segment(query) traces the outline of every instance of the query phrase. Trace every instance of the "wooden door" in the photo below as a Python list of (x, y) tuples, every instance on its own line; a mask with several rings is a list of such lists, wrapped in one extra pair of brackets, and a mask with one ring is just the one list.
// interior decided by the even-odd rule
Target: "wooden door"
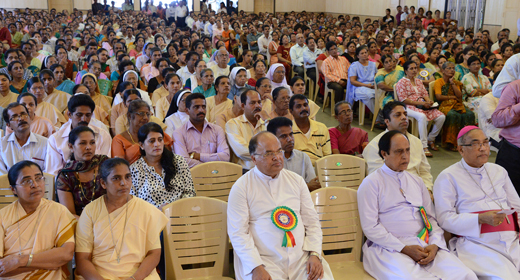
[(254, 0), (254, 12), (258, 14), (258, 13), (262, 12), (266, 13), (265, 12), (273, 13), (274, 11), (274, 0)]

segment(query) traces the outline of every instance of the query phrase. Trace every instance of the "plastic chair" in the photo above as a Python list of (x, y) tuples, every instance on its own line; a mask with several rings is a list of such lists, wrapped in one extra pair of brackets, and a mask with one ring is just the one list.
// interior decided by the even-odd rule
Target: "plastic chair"
[(360, 225), (357, 201), (357, 194), (356, 190), (336, 187), (329, 187), (316, 190), (310, 193), (319, 217), (323, 235), (322, 248), (324, 252), (323, 256), (329, 264), (335, 279), (354, 279), (358, 280), (369, 279), (374, 279), (364, 269), (361, 260), (361, 256), (363, 233)]
[(224, 276), (229, 275), (229, 244), (227, 232), (227, 203), (218, 199), (203, 197), (194, 197), (177, 200), (165, 206), (162, 210), (170, 220), (163, 232), (166, 269), (166, 279), (213, 279), (233, 279)]
[(385, 91), (380, 89), (376, 87), (375, 92), (375, 99), (374, 114), (371, 127), (371, 131), (373, 131), (377, 118), (378, 115), (381, 109), (380, 104), (381, 99), (385, 97)]
[(227, 162), (216, 161), (214, 162), (209, 162), (197, 165), (190, 170), (191, 172), (195, 190), (198, 196), (204, 196), (219, 199), (227, 202), (230, 190), (233, 185), (242, 175), (242, 167), (238, 164)]
[(321, 186), (326, 187), (344, 187), (355, 188), (357, 189), (365, 177), (367, 168), (365, 160), (356, 156), (340, 154), (333, 154), (317, 160), (316, 165), (318, 176)]
[[(8, 174), (0, 176), (0, 210), (18, 199), (13, 193), (9, 184)], [(54, 177), (56, 176), (44, 172), (45, 180), (46, 180), (45, 185), (45, 189), (44, 198), (53, 201), (55, 196), (54, 195), (55, 191), (54, 190)]]
[(316, 80), (312, 80), (311, 78), (306, 75), (306, 70), (305, 73), (305, 83), (308, 84), (309, 96), (309, 100), (311, 100), (315, 101), (316, 97), (318, 94), (319, 87), (318, 86), (319, 73), (318, 72), (317, 65), (316, 63), (315, 70), (317, 74)]
[[(323, 103), (323, 113), (328, 104), (327, 101), (330, 101), (331, 105), (331, 116), (334, 117), (335, 95), (335, 91), (331, 89), (328, 88), (328, 83), (329, 82), (325, 81), (325, 87)], [(330, 94), (330, 100), (328, 100), (329, 96)]]

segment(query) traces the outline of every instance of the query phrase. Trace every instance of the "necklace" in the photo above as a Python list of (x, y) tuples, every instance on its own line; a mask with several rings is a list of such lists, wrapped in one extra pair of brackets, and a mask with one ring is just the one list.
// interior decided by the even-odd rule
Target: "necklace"
[[(111, 233), (111, 235), (114, 247), (114, 252), (116, 253), (117, 259), (116, 259), (118, 264), (119, 264), (121, 259), (120, 256), (124, 239), (126, 228), (127, 223), (128, 203), (128, 196), (126, 201), (125, 208), (125, 222), (123, 230), (123, 234), (119, 248), (119, 252), (117, 252), (117, 248), (113, 233), (112, 225), (111, 224), (110, 213), (108, 213), (109, 224)], [(107, 197), (105, 197), (105, 201), (107, 201)], [(107, 208), (107, 213), (108, 211), (108, 206)]]
[(85, 199), (90, 200), (88, 201), (92, 202), (95, 195), (96, 182), (97, 178), (97, 169), (95, 169), (94, 173), (93, 188), (92, 195), (90, 199), (88, 199), (84, 192), (84, 189), (81, 181), (80, 180), (79, 176), (79, 172), (75, 172), (75, 176), (79, 183), (79, 186), (81, 193)]
[(131, 140), (133, 144), (137, 144), (134, 140), (130, 131), (130, 127), (129, 126), (127, 132), (130, 137)]
[[(35, 232), (35, 231), (39, 224), (40, 220), (40, 216), (42, 211), (39, 212), (36, 225), (34, 226), (33, 230), (26, 243), (25, 246), (22, 247), (20, 229), (20, 221), (18, 213), (18, 211), (16, 211), (17, 223), (17, 228), (19, 236), (19, 255), (22, 255), (22, 249), (26, 247), (28, 247), (27, 246)], [(19, 205), (19, 202), (18, 203)]]
[[(480, 188), (487, 198), (491, 199), (493, 202), (499, 206), (501, 210), (505, 210), (504, 209), (501, 204), (496, 201), (496, 200), (492, 198), (486, 193), (481, 185), (477, 183), (477, 182), (471, 175), (467, 169), (462, 164), (463, 168), (472, 179), (475, 184), (480, 187)], [(487, 175), (491, 183), (493, 190), (498, 199), (498, 196), (496, 192), (496, 190), (492, 181), (485, 166), (484, 167), (485, 172), (486, 170), (486, 175)], [(510, 223), (509, 219), (506, 215), (506, 219), (508, 223), (509, 225)]]

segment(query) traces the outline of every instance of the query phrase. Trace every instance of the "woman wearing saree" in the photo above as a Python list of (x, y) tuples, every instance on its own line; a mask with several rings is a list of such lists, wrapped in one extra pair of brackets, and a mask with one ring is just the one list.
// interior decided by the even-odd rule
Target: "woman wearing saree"
[(72, 81), (68, 79), (65, 78), (64, 69), (65, 68), (61, 65), (59, 64), (55, 64), (50, 67), (50, 69), (54, 74), (55, 78), (55, 82), (56, 88), (57, 90), (65, 92), (69, 94), (72, 94), (72, 90), (73, 88), (76, 84)]
[(478, 120), (478, 109), (480, 105), (480, 101), (485, 94), (491, 92), (492, 86), (488, 78), (480, 72), (481, 66), (481, 60), (477, 56), (473, 56), (468, 59), (468, 64), (470, 72), (463, 77), (461, 81), (463, 85), (463, 97), (464, 105), (472, 111), (473, 111), (477, 120)]
[(67, 271), (63, 268), (73, 257), (75, 242), (74, 238), (76, 221), (72, 215), (64, 206), (44, 198), (45, 188), (45, 178), (42, 170), (37, 164), (31, 161), (21, 161), (11, 167), (8, 173), (8, 179), (11, 189), (18, 199), (0, 210), (0, 231), (2, 238), (0, 254), (0, 278), (20, 280), (25, 279), (42, 279), (59, 280), (67, 278)]
[(68, 79), (72, 79), (71, 80), (75, 78), (78, 71), (77, 66), (73, 62), (68, 59), (68, 53), (66, 48), (62, 45), (57, 45), (55, 49), (57, 59), (59, 64), (63, 66), (65, 69), (65, 75)]
[(271, 82), (271, 88), (273, 92), (275, 88), (280, 87), (284, 87), (288, 89), (290, 93), (292, 96), (292, 92), (289, 85), (288, 85), (286, 77), (286, 70), (284, 65), (280, 63), (272, 64), (266, 76)]
[(51, 122), (55, 127), (60, 128), (63, 124), (67, 122), (67, 120), (61, 112), (53, 105), (49, 103), (44, 101), (45, 93), (45, 89), (42, 81), (38, 77), (34, 77), (28, 80), (28, 91), (34, 95), (37, 99), (37, 106), (35, 112), (36, 116), (43, 117), (51, 121)]
[[(116, 135), (112, 141), (111, 157), (118, 157), (123, 158), (131, 164), (138, 160), (141, 157), (139, 145), (137, 141), (138, 131), (140, 127), (150, 122), (154, 122), (167, 127), (160, 120), (150, 114), (150, 106), (140, 99), (135, 99), (132, 101), (128, 102), (128, 109), (126, 115), (126, 119), (127, 121), (123, 131)], [(167, 134), (164, 138), (165, 146), (170, 149), (173, 143), (171, 138)], [(137, 91), (133, 89), (125, 91), (125, 95), (127, 93), (133, 97), (136, 97)]]
[(157, 101), (155, 108), (156, 108), (155, 115), (159, 120), (164, 120), (169, 109), (171, 103), (174, 96), (178, 91), (182, 89), (182, 79), (175, 73), (171, 73), (165, 76), (164, 85), (165, 89), (168, 91), (168, 95), (161, 98)]
[[(273, 99), (271, 94), (272, 92), (272, 87), (271, 82), (267, 77), (263, 77), (263, 78), (258, 79), (255, 86), (256, 90), (260, 95), (262, 104), (262, 110), (263, 110), (269, 114), (272, 110), (273, 102), (272, 104)], [(238, 99), (241, 97), (237, 95)]]
[(248, 83), (248, 85), (255, 87), (256, 85), (257, 80), (261, 78), (266, 76), (266, 70), (267, 68), (265, 63), (264, 60), (256, 60), (253, 65), (254, 75), (251, 75), (251, 78), (249, 78)]
[(40, 72), (39, 76), (40, 80), (44, 83), (45, 90), (46, 92), (46, 96), (43, 100), (52, 104), (61, 112), (63, 112), (67, 109), (67, 105), (71, 95), (66, 93), (67, 92), (60, 91), (55, 88), (55, 79), (54, 74), (50, 69), (45, 69)]
[(160, 74), (158, 76), (151, 79), (148, 85), (148, 93), (151, 94), (151, 98), (152, 106), (156, 106), (157, 101), (168, 94), (168, 92), (163, 85), (165, 76), (171, 73), (175, 73), (174, 68), (169, 67), (165, 58), (161, 58), (159, 63), (158, 60)]
[(288, 119), (292, 120), (294, 119), (292, 115), (289, 110), (290, 93), (288, 89), (284, 87), (277, 87), (272, 91), (273, 102), (272, 111), (268, 112), (269, 118), (284, 117), (288, 118)]
[(467, 62), (470, 57), (475, 55), (475, 52), (473, 48), (471, 47), (466, 47), (463, 51), (463, 62), (455, 66), (455, 71), (460, 74), (459, 75), (457, 80), (460, 81), (464, 75), (468, 74), (470, 71)]
[(215, 83), (215, 87), (216, 95), (206, 98), (206, 118), (208, 122), (212, 123), (216, 123), (216, 117), (224, 112), (229, 109), (233, 107), (233, 101), (227, 98), (229, 94), (231, 88), (230, 83), (230, 79), (225, 76), (221, 76), (216, 79)]
[(377, 87), (385, 92), (384, 97), (379, 100), (375, 100), (375, 102), (379, 102), (380, 108), (383, 108), (386, 103), (393, 100), (394, 95), (394, 91), (393, 87), (400, 79), (404, 77), (404, 73), (402, 70), (396, 69), (396, 65), (395, 58), (391, 55), (382, 55), (381, 61), (383, 64), (383, 68), (379, 69), (375, 76), (375, 83)]
[(278, 46), (279, 38), (279, 33), (275, 31), (275, 32), (272, 33), (272, 41), (269, 43), (268, 48), (268, 55), (269, 65), (272, 65), (279, 62), (278, 61), (277, 53), (279, 45)]
[(348, 72), (347, 95), (347, 102), (352, 104), (354, 100), (363, 102), (369, 109), (372, 113), (374, 111), (375, 101), (374, 102), (375, 94), (375, 75), (377, 71), (376, 63), (368, 60), (368, 49), (366, 46), (362, 46), (356, 49), (356, 55), (358, 60), (351, 65)]
[(446, 62), (442, 65), (443, 77), (435, 81), (434, 86), (435, 97), (440, 103), (439, 111), (446, 115), (446, 119), (444, 123), (442, 137), (442, 145), (451, 144), (452, 146), (451, 151), (457, 151), (457, 136), (461, 128), (468, 125), (475, 125), (475, 116), (473, 112), (465, 107), (462, 101), (462, 84), (454, 78), (455, 72), (455, 65), (451, 62)]
[[(291, 96), (293, 95), (300, 94), (305, 95), (305, 90), (306, 92), (305, 86), (306, 84), (303, 78), (299, 76), (295, 76), (290, 80), (289, 84), (290, 88)], [(309, 110), (310, 108), (309, 117), (309, 118), (316, 121), (316, 116), (319, 111), (320, 107), (312, 100), (308, 100)]]
[(277, 51), (278, 63), (283, 65), (285, 68), (285, 75), (287, 80), (289, 80), (292, 75), (291, 74), (292, 68), (292, 64), (290, 54), (290, 48), (292, 47), (291, 40), (289, 36), (285, 34), (284, 33), (281, 37), (280, 44)]
[(215, 86), (213, 85), (214, 79), (213, 69), (208, 68), (201, 70), (200, 76), (202, 81), (202, 85), (197, 86), (193, 91), (193, 93), (199, 93), (203, 94), (206, 98), (216, 95)]
[(114, 106), (122, 102), (122, 93), (123, 89), (119, 85), (125, 82), (131, 82), (137, 90), (141, 93), (142, 99), (146, 102), (151, 106), (153, 106), (149, 94), (148, 94), (146, 85), (141, 81), (139, 76), (136, 71), (132, 70), (126, 70), (120, 78), (114, 97), (113, 106)]
[(7, 67), (7, 69), (12, 79), (10, 83), (10, 87), (9, 87), (12, 92), (16, 94), (20, 94), (27, 91), (27, 82), (28, 81), (23, 78), (24, 74), (24, 69), (22, 63), (18, 61), (12, 61)]
[(58, 174), (56, 178), (56, 185), (57, 193), (60, 203), (66, 207), (77, 220), (86, 205), (87, 205), (107, 192), (99, 185), (99, 165), (109, 158), (105, 155), (98, 155), (94, 154), (96, 147), (94, 132), (87, 126), (78, 126), (70, 132), (68, 140), (68, 145), (71, 151), (71, 158), (64, 167)]
[(112, 98), (107, 96), (102, 95), (99, 91), (99, 88), (96, 77), (92, 73), (88, 73), (83, 76), (81, 83), (85, 85), (88, 88), (90, 96), (95, 103), (97, 109), (98, 107), (101, 109), (100, 114), (96, 115), (96, 119), (101, 121), (108, 126), (110, 125), (109, 120), (109, 113), (111, 109)]
[(202, 81), (201, 74), (202, 70), (207, 68), (206, 63), (204, 60), (198, 60), (195, 64), (195, 74), (191, 75), (186, 81), (184, 88), (189, 89), (193, 91), (196, 87), (200, 86), (204, 83)]
[[(139, 116), (141, 120), (142, 119), (146, 118), (146, 122), (152, 122), (156, 123), (162, 127), (160, 128), (166, 129), (166, 124), (165, 124), (151, 113), (151, 107), (145, 102), (133, 95), (134, 100), (129, 98), (126, 102), (127, 110), (126, 114), (123, 114), (118, 117), (115, 124), (115, 134), (121, 134), (125, 132), (129, 127), (129, 117)], [(132, 109), (131, 105), (135, 101), (141, 101), (143, 102), (138, 102)], [(129, 90), (135, 93), (135, 89), (131, 89)], [(147, 106), (143, 106), (143, 104), (147, 104)], [(139, 111), (141, 113), (135, 113)]]
[[(436, 109), (430, 109), (434, 102), (429, 98), (429, 94), (421, 80), (416, 77), (417, 73), (419, 71), (417, 62), (409, 60), (403, 65), (406, 76), (398, 82), (396, 83), (395, 87), (400, 100), (407, 105), (406, 108), (409, 116), (414, 118), (417, 122), (419, 131), (419, 137), (423, 146), (424, 152), (427, 157), (432, 157), (432, 155), (428, 148), (437, 151), (438, 149), (435, 144), (435, 139), (441, 130), (446, 118), (443, 113)], [(432, 120), (434, 124), (430, 133), (428, 135), (428, 122)]]
[(124, 159), (115, 158), (105, 161), (100, 167), (100, 183), (107, 193), (89, 204), (84, 210), (78, 222), (77, 228), (76, 261), (77, 266), (76, 271), (77, 279), (136, 279), (161, 280), (155, 268), (159, 263), (161, 252), (160, 235), (162, 230), (166, 225), (168, 221), (167, 217), (152, 205), (141, 199), (130, 194), (132, 187), (132, 176), (129, 165)]

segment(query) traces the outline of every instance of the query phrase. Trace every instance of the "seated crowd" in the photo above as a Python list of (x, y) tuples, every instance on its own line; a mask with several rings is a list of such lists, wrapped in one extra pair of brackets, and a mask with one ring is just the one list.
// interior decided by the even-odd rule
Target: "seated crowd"
[[(92, 11), (12, 11), (1, 9), (0, 26), (0, 175), (5, 175), (17, 200), (0, 210), (0, 231), (4, 233), (0, 254), (0, 279), (62, 279), (68, 276), (67, 264), (75, 257), (74, 275), (79, 279), (165, 279), (162, 232), (169, 220), (161, 212), (168, 203), (197, 195), (190, 169), (207, 162), (231, 162), (241, 166), (243, 174), (230, 191), (228, 205), (228, 232), (234, 251), (234, 266), (236, 279), (335, 279), (322, 253), (322, 230), (310, 193), (322, 187), (316, 171), (317, 161), (334, 153), (364, 158), (369, 175), (360, 184), (357, 195), (361, 226), (367, 239), (363, 247), (363, 264), (366, 272), (378, 279), (520, 279), (520, 248), (516, 210), (520, 208), (520, 108), (520, 34), (514, 43), (507, 28), (501, 30), (495, 43), (487, 30), (464, 29), (448, 12), (442, 19), (439, 13), (398, 6), (395, 18), (388, 8), (385, 16), (376, 19), (308, 13), (247, 14), (222, 4), (217, 13), (201, 1), (201, 13), (188, 12), (185, 1), (162, 8), (146, 1), (143, 10), (135, 11), (128, 0), (121, 9), (94, 2)], [(434, 180), (428, 160), (439, 149), (437, 137), (444, 148), (461, 153), (461, 161), (448, 167)], [(366, 118), (355, 104), (367, 107), (384, 131), (370, 140), (367, 132), (352, 125), (354, 117)], [(330, 90), (337, 125), (329, 128), (315, 117)], [(44, 199), (46, 174), (54, 175), (57, 202)], [(291, 233), (283, 230), (284, 219), (296, 219)], [(490, 148), (498, 149), (497, 164), (488, 163)], [(318, 98), (306, 97), (313, 83)], [(416, 125), (417, 137), (407, 131)], [(274, 217), (277, 209), (287, 216)], [(446, 241), (444, 232), (454, 234)]]

